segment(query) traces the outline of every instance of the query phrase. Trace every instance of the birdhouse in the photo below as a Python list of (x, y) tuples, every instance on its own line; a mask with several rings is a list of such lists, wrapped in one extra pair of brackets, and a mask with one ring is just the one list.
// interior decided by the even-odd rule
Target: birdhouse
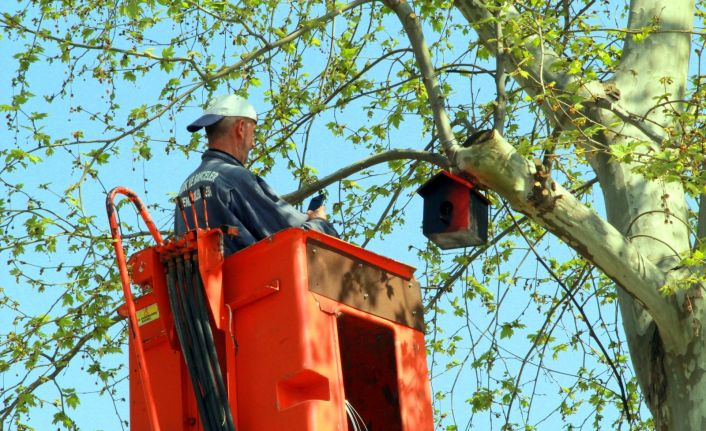
[(488, 216), (489, 201), (475, 189), (471, 182), (445, 171), (441, 171), (418, 189), (417, 193), (424, 198), (423, 223), (423, 234), (442, 249), (459, 248), (484, 244), (487, 240)]

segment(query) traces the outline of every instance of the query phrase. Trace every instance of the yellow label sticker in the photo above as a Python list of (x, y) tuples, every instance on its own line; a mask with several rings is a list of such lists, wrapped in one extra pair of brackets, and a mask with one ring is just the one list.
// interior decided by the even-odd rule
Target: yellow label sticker
[(139, 326), (142, 326), (153, 321), (158, 319), (160, 316), (158, 307), (156, 303), (150, 305), (141, 309), (136, 312), (137, 321)]

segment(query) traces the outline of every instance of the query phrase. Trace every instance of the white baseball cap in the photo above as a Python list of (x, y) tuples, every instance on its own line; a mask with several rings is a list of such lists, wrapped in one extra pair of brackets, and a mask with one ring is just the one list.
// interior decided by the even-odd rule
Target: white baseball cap
[(207, 108), (199, 118), (187, 126), (187, 130), (192, 133), (197, 131), (204, 127), (214, 124), (227, 116), (249, 118), (257, 122), (257, 114), (253, 106), (245, 99), (240, 96), (231, 94), (218, 96), (211, 99)]

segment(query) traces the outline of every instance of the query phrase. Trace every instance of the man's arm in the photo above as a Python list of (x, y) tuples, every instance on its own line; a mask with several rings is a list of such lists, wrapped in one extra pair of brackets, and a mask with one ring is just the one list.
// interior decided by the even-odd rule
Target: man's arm
[(327, 215), (325, 209), (326, 208), (322, 205), (315, 210), (311, 210), (307, 211), (308, 220), (304, 223), (303, 227), (312, 229), (335, 237), (339, 237), (338, 233), (335, 229), (327, 220)]
[(237, 186), (232, 189), (232, 210), (241, 220), (247, 229), (259, 240), (289, 227), (298, 227), (314, 230), (337, 237), (338, 234), (331, 224), (327, 222), (325, 210), (321, 207), (319, 212), (313, 211), (314, 216), (310, 218), (280, 198), (267, 183), (247, 170), (239, 171)]

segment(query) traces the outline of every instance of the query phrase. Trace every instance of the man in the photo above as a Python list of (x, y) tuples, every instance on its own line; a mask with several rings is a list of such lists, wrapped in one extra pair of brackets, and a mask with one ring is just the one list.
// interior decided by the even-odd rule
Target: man
[(188, 226), (184, 226), (184, 217), (177, 206), (175, 217), (175, 234), (182, 235), (188, 229), (194, 229), (194, 224), (189, 198), (189, 191), (194, 194), (199, 227), (205, 227), (203, 216), (203, 200), (205, 197), (210, 228), (225, 225), (238, 227), (238, 236), (226, 235), (224, 239), (225, 256), (229, 255), (285, 228), (296, 227), (315, 230), (338, 237), (336, 230), (328, 223), (324, 207), (303, 214), (277, 196), (264, 180), (244, 167), (251, 149), (255, 146), (254, 137), (257, 120), (256, 111), (248, 101), (238, 95), (225, 95), (213, 98), (203, 115), (186, 128), (192, 133), (205, 128), (209, 148), (203, 153), (201, 165), (186, 179), (177, 196), (183, 204)]

